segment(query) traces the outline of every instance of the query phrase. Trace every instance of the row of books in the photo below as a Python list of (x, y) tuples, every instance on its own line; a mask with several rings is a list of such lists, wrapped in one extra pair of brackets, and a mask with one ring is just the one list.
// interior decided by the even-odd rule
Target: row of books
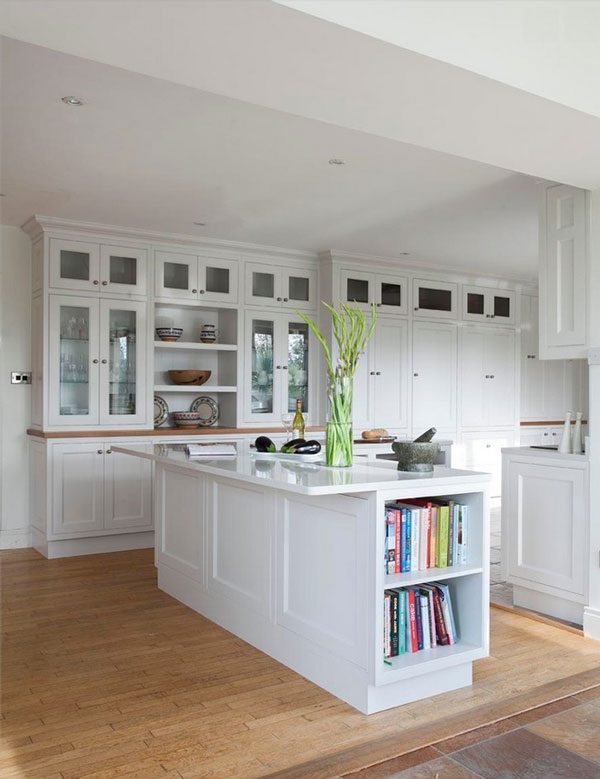
[(450, 500), (439, 500), (435, 501), (413, 499), (386, 503), (385, 516), (386, 527), (385, 542), (385, 574), (401, 573), (468, 563), (468, 535), (469, 507)]
[(384, 594), (384, 657), (389, 658), (406, 653), (410, 653), (433, 648), (439, 645), (447, 646), (455, 644), (458, 638), (455, 624), (449, 585), (435, 582), (431, 584), (386, 590)]

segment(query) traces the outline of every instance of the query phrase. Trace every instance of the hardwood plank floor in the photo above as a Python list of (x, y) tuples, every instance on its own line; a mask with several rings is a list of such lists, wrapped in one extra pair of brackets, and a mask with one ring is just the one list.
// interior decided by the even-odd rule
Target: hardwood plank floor
[(492, 610), (492, 656), (475, 664), (474, 686), (367, 717), (157, 590), (152, 552), (147, 550), (47, 561), (31, 549), (0, 552), (2, 584), (2, 694), (0, 770), (1, 777), (144, 777), (187, 777), (338, 776), (600, 684), (600, 646), (577, 635), (509, 613)]

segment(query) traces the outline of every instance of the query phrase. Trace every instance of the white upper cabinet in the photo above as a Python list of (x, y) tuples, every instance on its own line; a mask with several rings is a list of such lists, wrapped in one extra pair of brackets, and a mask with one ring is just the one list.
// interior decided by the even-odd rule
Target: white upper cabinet
[(440, 322), (413, 322), (413, 382), (412, 386), (413, 430), (425, 430), (431, 427), (448, 430), (456, 427), (457, 369), (457, 329), (453, 324)]
[(157, 298), (187, 301), (236, 303), (238, 299), (238, 262), (224, 259), (214, 259), (190, 254), (159, 251), (155, 252), (155, 294)]
[(313, 270), (300, 268), (296, 270), (264, 264), (248, 263), (246, 267), (245, 301), (247, 304), (292, 309), (312, 309), (316, 308), (317, 286), (317, 273)]
[(515, 372), (515, 334), (512, 330), (464, 327), (461, 334), (460, 375), (460, 424), (465, 427), (497, 427), (514, 425), (516, 421)]
[(587, 247), (589, 208), (587, 195), (584, 190), (565, 185), (546, 188), (540, 223), (540, 260), (539, 283), (540, 305), (540, 358), (545, 359), (582, 358), (587, 357), (587, 286)]
[(380, 314), (389, 314), (406, 315), (408, 311), (408, 302), (407, 298), (408, 286), (406, 277), (387, 273), (365, 273), (353, 270), (341, 270), (340, 275), (340, 297), (341, 301), (355, 305), (367, 310), (374, 304), (378, 309)]
[(49, 283), (52, 289), (96, 292), (100, 294), (136, 296), (145, 296), (147, 292), (147, 250), (124, 246), (92, 243), (51, 238), (50, 243)]
[(441, 319), (456, 319), (458, 314), (458, 284), (451, 282), (444, 282), (419, 279), (414, 278), (413, 283), (413, 314), (417, 317)]
[(515, 321), (515, 293), (512, 291), (463, 285), (463, 319), (467, 321), (475, 321), (497, 325), (501, 324), (514, 325)]

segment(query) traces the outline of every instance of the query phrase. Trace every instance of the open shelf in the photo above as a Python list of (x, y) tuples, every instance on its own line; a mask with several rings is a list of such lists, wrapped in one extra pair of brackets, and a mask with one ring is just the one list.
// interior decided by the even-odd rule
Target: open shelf
[(482, 573), (482, 567), (471, 564), (466, 564), (439, 568), (431, 568), (423, 570), (386, 575), (384, 579), (383, 590), (408, 586), (454, 578), (467, 575)]
[(389, 663), (382, 660), (383, 674), (382, 683), (390, 683), (405, 677), (409, 678), (419, 673), (425, 673), (436, 670), (436, 666), (445, 667), (470, 661), (485, 654), (482, 644), (471, 643), (459, 640), (456, 644), (449, 646), (438, 646), (432, 649), (422, 650), (415, 653), (406, 653), (387, 659)]
[(226, 386), (202, 384), (204, 385), (155, 385), (154, 391), (158, 393), (193, 393), (199, 395), (218, 393), (233, 393), (237, 392), (237, 386)]
[(182, 341), (173, 342), (155, 341), (154, 344), (155, 348), (159, 349), (174, 350), (202, 350), (215, 352), (224, 351), (237, 351), (238, 347), (234, 344), (214, 343), (190, 342)]

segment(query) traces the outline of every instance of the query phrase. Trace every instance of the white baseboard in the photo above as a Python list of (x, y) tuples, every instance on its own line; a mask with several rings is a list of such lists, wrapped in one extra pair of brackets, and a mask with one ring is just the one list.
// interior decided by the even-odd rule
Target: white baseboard
[(26, 548), (31, 546), (31, 533), (29, 529), (21, 529), (17, 530), (0, 530), (0, 549), (7, 549)]
[(75, 539), (52, 540), (48, 541), (42, 533), (34, 533), (33, 542), (34, 548), (49, 559), (132, 550), (154, 547), (154, 530), (134, 533), (117, 534), (113, 535)]
[(583, 621), (584, 637), (600, 641), (600, 610), (587, 606), (584, 608)]

